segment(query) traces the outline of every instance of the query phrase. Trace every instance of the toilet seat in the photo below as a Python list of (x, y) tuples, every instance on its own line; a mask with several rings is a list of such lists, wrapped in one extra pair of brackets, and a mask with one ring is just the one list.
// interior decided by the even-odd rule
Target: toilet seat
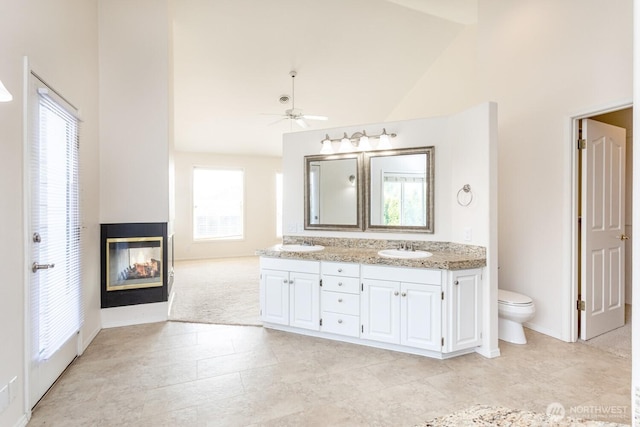
[(498, 290), (498, 300), (499, 304), (511, 306), (515, 306), (520, 307), (529, 306), (533, 304), (533, 300), (529, 297), (515, 292), (499, 289)]

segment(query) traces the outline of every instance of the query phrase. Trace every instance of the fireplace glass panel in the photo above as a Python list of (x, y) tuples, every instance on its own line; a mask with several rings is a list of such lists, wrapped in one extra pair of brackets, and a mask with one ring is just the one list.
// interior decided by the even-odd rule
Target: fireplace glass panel
[(139, 238), (108, 238), (106, 243), (107, 247), (107, 291), (142, 288), (159, 287), (163, 286), (163, 271), (162, 267), (163, 249), (163, 237), (143, 237)]

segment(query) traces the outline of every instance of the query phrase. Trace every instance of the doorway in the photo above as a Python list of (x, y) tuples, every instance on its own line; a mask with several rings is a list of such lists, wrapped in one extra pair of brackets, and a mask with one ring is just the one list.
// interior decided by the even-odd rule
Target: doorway
[[(574, 263), (576, 304), (572, 311), (573, 339), (589, 340), (598, 336), (601, 342), (610, 330), (614, 330), (630, 322), (630, 306), (624, 303), (631, 303), (631, 279), (632, 275), (631, 246), (632, 159), (633, 111), (631, 104), (603, 111), (599, 111), (573, 118), (573, 143), (579, 142), (574, 155), (575, 222), (574, 227)], [(583, 140), (587, 148), (579, 146)], [(616, 176), (616, 167), (620, 173)]]

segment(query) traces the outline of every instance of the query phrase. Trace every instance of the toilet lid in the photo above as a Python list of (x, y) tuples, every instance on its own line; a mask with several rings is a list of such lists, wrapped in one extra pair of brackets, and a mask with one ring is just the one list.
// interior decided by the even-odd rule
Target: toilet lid
[(498, 297), (499, 301), (505, 304), (514, 305), (529, 305), (534, 301), (530, 297), (515, 292), (499, 289), (498, 290)]

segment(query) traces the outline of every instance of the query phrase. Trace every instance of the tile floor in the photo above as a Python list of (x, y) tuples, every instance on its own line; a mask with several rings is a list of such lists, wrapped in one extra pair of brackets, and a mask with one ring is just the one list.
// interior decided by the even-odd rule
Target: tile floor
[[(35, 409), (29, 426), (330, 426), (409, 426), (480, 403), (543, 412), (550, 403), (559, 402), (568, 410), (582, 410), (581, 417), (624, 423), (630, 423), (630, 361), (579, 343), (570, 344), (527, 330), (529, 344), (521, 346), (500, 342), (502, 357), (487, 359), (475, 353), (444, 361), (253, 327), (168, 322), (102, 330), (85, 352), (68, 369)], [(612, 408), (623, 414), (605, 416), (596, 408)]]

